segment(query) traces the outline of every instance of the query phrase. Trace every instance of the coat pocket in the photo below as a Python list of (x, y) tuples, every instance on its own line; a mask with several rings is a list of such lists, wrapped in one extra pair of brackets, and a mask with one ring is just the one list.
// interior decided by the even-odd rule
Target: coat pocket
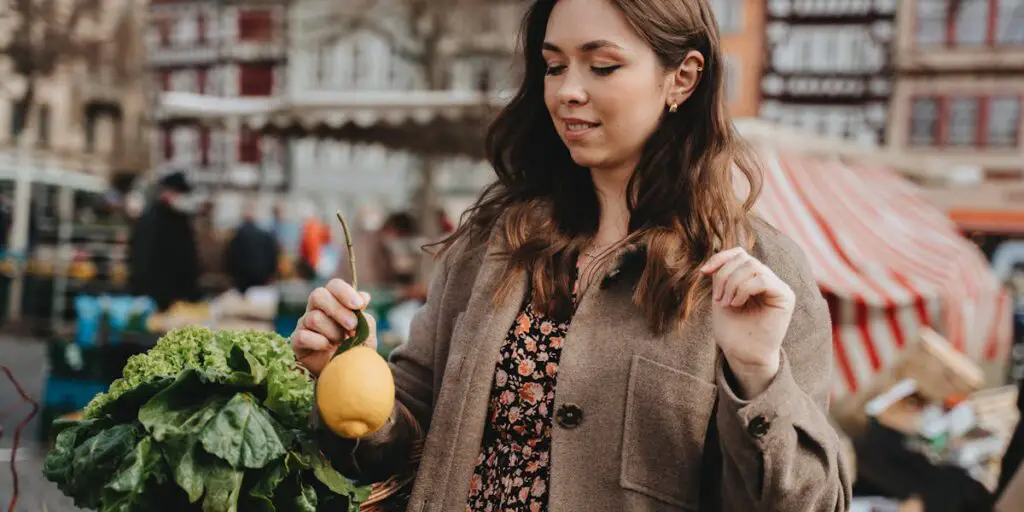
[(717, 392), (716, 386), (684, 372), (640, 356), (634, 356), (630, 372), (624, 422), (620, 484), (623, 488), (638, 492), (671, 505), (695, 511), (699, 508), (701, 488), (702, 457), (705, 439)]

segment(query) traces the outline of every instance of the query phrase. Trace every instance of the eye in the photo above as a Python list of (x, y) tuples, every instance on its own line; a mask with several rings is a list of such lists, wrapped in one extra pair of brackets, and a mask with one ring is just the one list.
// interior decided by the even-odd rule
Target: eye
[(562, 65), (548, 65), (545, 71), (545, 75), (556, 75), (561, 73), (565, 70), (566, 66)]
[(604, 67), (592, 66), (591, 71), (600, 76), (608, 76), (621, 67), (620, 65), (613, 65)]

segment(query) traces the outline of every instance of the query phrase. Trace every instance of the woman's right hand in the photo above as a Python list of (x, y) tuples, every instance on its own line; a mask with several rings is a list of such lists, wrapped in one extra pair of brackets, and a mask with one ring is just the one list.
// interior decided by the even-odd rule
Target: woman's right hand
[[(322, 370), (330, 360), (340, 342), (354, 333), (357, 321), (354, 311), (364, 310), (371, 300), (369, 294), (357, 291), (342, 279), (333, 279), (324, 286), (316, 289), (310, 294), (305, 313), (300, 319), (296, 328), (291, 337), (291, 344), (297, 360), (315, 376), (319, 375)], [(377, 346), (375, 318), (363, 311), (370, 328), (370, 335), (365, 344), (373, 348)]]

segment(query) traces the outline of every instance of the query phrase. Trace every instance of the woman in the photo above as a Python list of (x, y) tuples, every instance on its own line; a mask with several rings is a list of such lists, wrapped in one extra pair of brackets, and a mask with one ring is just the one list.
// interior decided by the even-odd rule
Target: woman
[[(758, 187), (758, 173), (735, 136), (723, 106), (721, 48), (714, 18), (706, 0), (539, 0), (524, 21), (525, 71), (522, 87), (488, 132), (489, 156), (499, 178), (443, 247), (441, 265), (407, 343), (391, 356), (398, 401), (390, 424), (355, 444), (325, 434), (322, 448), (346, 474), (374, 482), (405, 470), (411, 453), (419, 453), (419, 432), (426, 432), (408, 511), (542, 510), (567, 511), (726, 510), (834, 511), (848, 508), (850, 491), (837, 437), (826, 418), (831, 356), (831, 333), (827, 308), (798, 247), (748, 213)], [(340, 280), (314, 292), (292, 342), (298, 358), (316, 374), (330, 357), (331, 345), (355, 325), (351, 310), (365, 307), (369, 299)], [(737, 201), (731, 176), (734, 162), (750, 186), (746, 203)]]

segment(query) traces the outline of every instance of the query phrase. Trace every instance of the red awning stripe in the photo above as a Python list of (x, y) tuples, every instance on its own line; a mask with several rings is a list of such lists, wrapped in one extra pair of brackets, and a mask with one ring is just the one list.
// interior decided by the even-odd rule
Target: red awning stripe
[(834, 354), (837, 373), (833, 394), (837, 396), (858, 390), (899, 357), (900, 351), (917, 336), (922, 326), (931, 326), (943, 333), (955, 347), (978, 360), (1005, 357), (1009, 344), (1011, 316), (1008, 301), (983, 256), (972, 243), (959, 236), (950, 220), (925, 201), (915, 186), (893, 172), (878, 167), (845, 165), (838, 160), (800, 156), (761, 147), (765, 170), (765, 189), (754, 210), (795, 241), (806, 253), (814, 274), (829, 301), (833, 319)]

